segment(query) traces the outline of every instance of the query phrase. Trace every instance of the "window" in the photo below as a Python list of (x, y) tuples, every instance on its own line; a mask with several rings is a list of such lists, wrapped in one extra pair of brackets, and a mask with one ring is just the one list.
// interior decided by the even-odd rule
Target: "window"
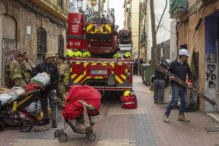
[(58, 38), (58, 53), (60, 54), (64, 54), (64, 39), (62, 35), (59, 35)]
[(44, 57), (46, 52), (47, 52), (47, 34), (45, 30), (46, 29), (44, 29), (41, 27), (40, 26), (37, 30), (37, 61), (38, 63), (43, 62)]

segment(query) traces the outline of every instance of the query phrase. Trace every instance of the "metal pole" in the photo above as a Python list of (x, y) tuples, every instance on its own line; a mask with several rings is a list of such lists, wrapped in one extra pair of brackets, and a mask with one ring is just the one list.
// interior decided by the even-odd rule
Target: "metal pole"
[(157, 50), (156, 36), (155, 27), (155, 20), (154, 5), (154, 0), (150, 0), (150, 4), (151, 18), (151, 23), (152, 33), (152, 37), (153, 47), (152, 45), (153, 51), (152, 50), (153, 53), (153, 61), (156, 63), (158, 63)]
[(140, 38), (141, 32), (140, 34), (141, 20), (141, 16), (140, 18), (141, 14), (140, 5), (140, 0), (139, 1), (139, 26), (138, 39), (138, 75), (140, 75), (140, 68), (141, 70), (140, 61)]

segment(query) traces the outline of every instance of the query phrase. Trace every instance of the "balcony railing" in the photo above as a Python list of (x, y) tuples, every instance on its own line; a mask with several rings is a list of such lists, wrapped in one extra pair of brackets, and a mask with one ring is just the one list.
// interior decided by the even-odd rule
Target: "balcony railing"
[[(68, 5), (63, 5), (65, 4), (59, 5), (58, 2), (56, 3), (51, 0), (42, 0), (51, 6), (55, 9), (60, 13), (66, 16), (68, 16)], [(69, 0), (68, 1), (68, 3), (71, 3)]]
[(169, 0), (170, 2), (170, 8), (169, 10), (171, 18), (179, 18), (183, 15), (187, 13), (188, 1), (189, 0)]

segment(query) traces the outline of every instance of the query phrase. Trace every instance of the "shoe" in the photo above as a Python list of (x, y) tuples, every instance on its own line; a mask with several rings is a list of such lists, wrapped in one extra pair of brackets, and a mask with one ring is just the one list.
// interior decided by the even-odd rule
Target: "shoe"
[(159, 104), (164, 104), (164, 101), (159, 101)]
[(154, 101), (154, 104), (158, 104), (158, 101)]
[(46, 125), (49, 124), (49, 119), (44, 119), (39, 122), (41, 126), (42, 125)]
[(57, 128), (56, 120), (55, 122), (53, 119), (52, 124), (52, 128)]
[(167, 115), (165, 115), (163, 116), (163, 120), (165, 123), (169, 123), (169, 120)]
[(185, 114), (181, 114), (180, 116), (179, 114), (178, 121), (189, 122), (190, 122), (190, 119), (187, 118), (183, 115)]

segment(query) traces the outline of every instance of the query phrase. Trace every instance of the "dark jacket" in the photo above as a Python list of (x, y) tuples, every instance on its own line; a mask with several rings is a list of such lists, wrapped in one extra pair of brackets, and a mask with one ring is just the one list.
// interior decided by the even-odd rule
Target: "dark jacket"
[(57, 83), (59, 82), (54, 82), (58, 80), (59, 76), (57, 67), (53, 64), (49, 64), (45, 62), (38, 64), (32, 71), (32, 76), (34, 76), (38, 74), (38, 73), (42, 73), (45, 72), (50, 75), (50, 80), (51, 78), (50, 83), (51, 83), (50, 86), (50, 90), (58, 88), (57, 87)]
[[(167, 76), (163, 73), (158, 70), (155, 71), (155, 75), (154, 79), (159, 79), (168, 80)], [(167, 66), (163, 64), (160, 64), (161, 67), (167, 70)]]
[[(187, 62), (181, 63), (177, 60), (174, 61), (170, 64), (169, 71), (181, 79), (181, 80), (186, 81), (186, 77), (188, 73), (188, 80), (191, 81), (192, 81), (192, 73), (189, 66)], [(179, 84), (174, 81), (171, 82), (174, 83)]]

